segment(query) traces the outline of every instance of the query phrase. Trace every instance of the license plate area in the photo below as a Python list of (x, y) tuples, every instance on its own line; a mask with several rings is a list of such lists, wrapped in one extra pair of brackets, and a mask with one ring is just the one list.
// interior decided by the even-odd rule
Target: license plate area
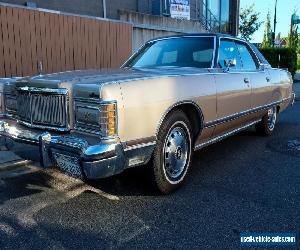
[(74, 156), (67, 155), (54, 151), (56, 152), (52, 152), (56, 165), (60, 170), (69, 175), (78, 178), (83, 179), (83, 174), (79, 158)]

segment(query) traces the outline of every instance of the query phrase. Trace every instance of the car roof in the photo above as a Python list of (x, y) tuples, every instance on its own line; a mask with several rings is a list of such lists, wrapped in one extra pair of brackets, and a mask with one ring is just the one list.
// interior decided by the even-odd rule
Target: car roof
[(178, 38), (183, 37), (199, 37), (203, 36), (204, 37), (209, 36), (213, 36), (217, 38), (217, 39), (221, 37), (224, 38), (224, 37), (227, 38), (236, 39), (240, 41), (247, 42), (244, 39), (233, 36), (228, 34), (222, 33), (188, 33), (187, 34), (183, 34), (167, 36), (155, 38), (148, 41), (149, 42), (164, 39)]

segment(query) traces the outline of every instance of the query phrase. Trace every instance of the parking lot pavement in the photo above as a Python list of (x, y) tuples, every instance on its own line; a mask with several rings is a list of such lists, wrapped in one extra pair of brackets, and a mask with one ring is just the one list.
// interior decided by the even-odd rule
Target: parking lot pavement
[[(173, 194), (166, 196), (159, 196), (150, 185), (143, 168), (132, 169), (120, 175), (103, 180), (84, 182), (64, 175), (56, 170), (42, 170), (30, 162), (13, 169), (0, 172), (0, 249), (62, 249), (66, 248), (79, 249), (95, 248), (100, 249), (229, 249), (241, 249), (239, 236), (241, 232), (295, 232), (300, 234), (300, 103), (296, 101), (295, 105), (280, 115), (280, 119), (273, 137), (259, 137), (251, 129), (202, 150), (196, 153), (188, 182), (184, 187)], [(286, 248), (282, 247), (277, 249), (300, 249), (299, 246)], [(28, 172), (21, 172), (27, 168)]]

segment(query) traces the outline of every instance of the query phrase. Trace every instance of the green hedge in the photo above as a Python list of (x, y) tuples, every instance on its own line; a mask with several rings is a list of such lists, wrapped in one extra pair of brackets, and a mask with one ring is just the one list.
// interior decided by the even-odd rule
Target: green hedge
[(300, 70), (300, 55), (297, 60), (297, 69)]
[(260, 49), (261, 52), (271, 65), (272, 67), (277, 68), (277, 67), (282, 68), (288, 68), (289, 72), (294, 76), (297, 68), (297, 54), (295, 49), (287, 48), (263, 48), (265, 49)]

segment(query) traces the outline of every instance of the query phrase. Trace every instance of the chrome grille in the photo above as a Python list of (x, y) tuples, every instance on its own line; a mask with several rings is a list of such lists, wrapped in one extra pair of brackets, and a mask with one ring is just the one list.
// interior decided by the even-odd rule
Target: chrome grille
[(26, 88), (28, 87), (19, 89), (17, 100), (17, 111), (20, 122), (33, 127), (43, 127), (52, 129), (68, 130), (68, 101), (67, 90), (63, 89), (54, 89), (32, 88)]

